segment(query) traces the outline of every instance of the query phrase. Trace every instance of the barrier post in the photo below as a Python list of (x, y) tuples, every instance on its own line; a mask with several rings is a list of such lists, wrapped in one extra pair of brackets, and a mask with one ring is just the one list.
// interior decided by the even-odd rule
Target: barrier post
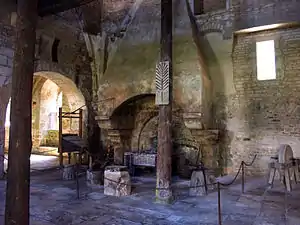
[(244, 195), (245, 183), (245, 165), (243, 160), (242, 162), (242, 192)]
[(217, 185), (218, 193), (218, 221), (219, 223), (217, 224), (222, 225), (222, 221), (221, 208), (221, 195), (220, 184), (218, 181)]
[(79, 166), (77, 162), (76, 162), (75, 166), (75, 170), (76, 182), (76, 187), (77, 199), (80, 199), (79, 186)]

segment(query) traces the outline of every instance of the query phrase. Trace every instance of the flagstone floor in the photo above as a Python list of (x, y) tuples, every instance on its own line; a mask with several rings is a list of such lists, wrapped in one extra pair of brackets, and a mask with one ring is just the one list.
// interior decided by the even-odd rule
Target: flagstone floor
[[(59, 158), (56, 156), (51, 156), (41, 155), (31, 154), (30, 160), (31, 166), (31, 171), (36, 171), (49, 169), (60, 166), (59, 165)], [(5, 154), (4, 167), (6, 171), (7, 168), (7, 162), (8, 156), (9, 155)], [(65, 156), (64, 161), (67, 162), (67, 158)]]
[[(176, 198), (175, 202), (171, 205), (163, 205), (154, 203), (154, 197), (155, 177), (135, 177), (132, 179), (134, 187), (132, 196), (118, 198), (103, 195), (103, 187), (88, 188), (85, 184), (85, 178), (81, 176), (80, 183), (80, 199), (77, 200), (75, 181), (61, 181), (59, 171), (54, 170), (34, 174), (31, 178), (31, 225), (123, 225), (177, 225), (181, 224), (194, 225), (218, 225), (217, 202), (217, 192), (212, 192), (204, 197), (188, 197), (188, 189), (189, 181), (179, 180), (174, 180), (174, 194)], [(274, 189), (266, 191), (265, 187), (265, 180), (261, 178), (247, 178), (246, 190), (246, 194), (241, 194), (240, 185), (239, 183), (221, 191), (223, 225), (300, 225), (300, 184), (296, 185), (294, 190), (288, 197), (285, 205), (285, 193), (278, 183)], [(5, 185), (5, 181), (0, 181), (0, 224), (3, 224), (4, 213)]]

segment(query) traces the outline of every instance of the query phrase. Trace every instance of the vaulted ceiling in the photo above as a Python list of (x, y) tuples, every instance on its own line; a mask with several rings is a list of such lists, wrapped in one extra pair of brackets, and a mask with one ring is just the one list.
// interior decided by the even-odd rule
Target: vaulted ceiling
[(134, 0), (39, 0), (38, 10), (41, 17), (45, 17), (58, 14), (63, 15), (64, 18), (70, 20), (74, 19), (74, 10), (70, 13), (70, 9), (75, 9), (77, 14), (83, 22), (83, 28), (86, 32), (94, 34), (101, 32), (103, 28), (103, 24), (108, 21), (116, 25), (121, 22), (134, 2)]
[[(57, 27), (54, 29), (59, 29), (61, 23), (74, 29), (84, 31), (91, 34), (97, 34), (103, 31), (110, 33), (116, 32), (130, 9), (136, 0), (38, 0), (38, 13), (40, 17), (39, 22), (39, 29), (52, 29), (52, 27)], [(16, 11), (16, 4), (18, 0), (0, 0), (3, 7), (0, 7), (0, 20), (1, 22), (5, 21), (10, 22), (10, 13)], [(152, 0), (145, 0), (145, 2), (152, 2)]]

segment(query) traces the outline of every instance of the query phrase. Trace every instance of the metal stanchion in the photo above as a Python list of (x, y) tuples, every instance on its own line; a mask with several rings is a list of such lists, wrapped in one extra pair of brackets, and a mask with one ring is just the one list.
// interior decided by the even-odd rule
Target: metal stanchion
[(245, 183), (245, 169), (244, 166), (245, 168), (244, 162), (243, 160), (242, 163), (242, 192), (244, 195)]
[(77, 195), (77, 199), (80, 199), (79, 186), (79, 170), (78, 172), (79, 168), (78, 163), (76, 163), (75, 167), (76, 165), (75, 177), (76, 175), (76, 187)]
[(255, 156), (250, 164), (248, 164), (243, 161), (241, 163), (238, 171), (234, 178), (233, 178), (231, 182), (227, 183), (222, 183), (219, 181), (217, 182), (218, 196), (218, 225), (222, 225), (222, 221), (221, 204), (221, 189), (220, 191), (221, 186), (229, 186), (233, 184), (236, 180), (241, 171), (242, 173), (242, 193), (244, 193), (245, 185), (245, 166), (251, 166), (254, 162), (256, 158), (256, 154)]
[(218, 193), (218, 221), (219, 223), (217, 224), (222, 225), (222, 221), (221, 208), (221, 195), (220, 184), (218, 181), (217, 185)]

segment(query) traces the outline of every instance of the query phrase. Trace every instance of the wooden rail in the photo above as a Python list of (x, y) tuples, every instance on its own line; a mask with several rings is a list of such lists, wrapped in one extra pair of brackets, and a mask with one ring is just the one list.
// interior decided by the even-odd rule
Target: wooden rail
[[(72, 112), (63, 112), (61, 106), (59, 109), (59, 146), (58, 144), (59, 159), (60, 167), (63, 167), (63, 157), (62, 140), (63, 132), (62, 123), (64, 118), (73, 119), (79, 119), (79, 125), (78, 134), (80, 138), (83, 138), (83, 112), (82, 107)], [(70, 114), (75, 115), (73, 116), (69, 116)], [(77, 111), (79, 112), (76, 112)]]

